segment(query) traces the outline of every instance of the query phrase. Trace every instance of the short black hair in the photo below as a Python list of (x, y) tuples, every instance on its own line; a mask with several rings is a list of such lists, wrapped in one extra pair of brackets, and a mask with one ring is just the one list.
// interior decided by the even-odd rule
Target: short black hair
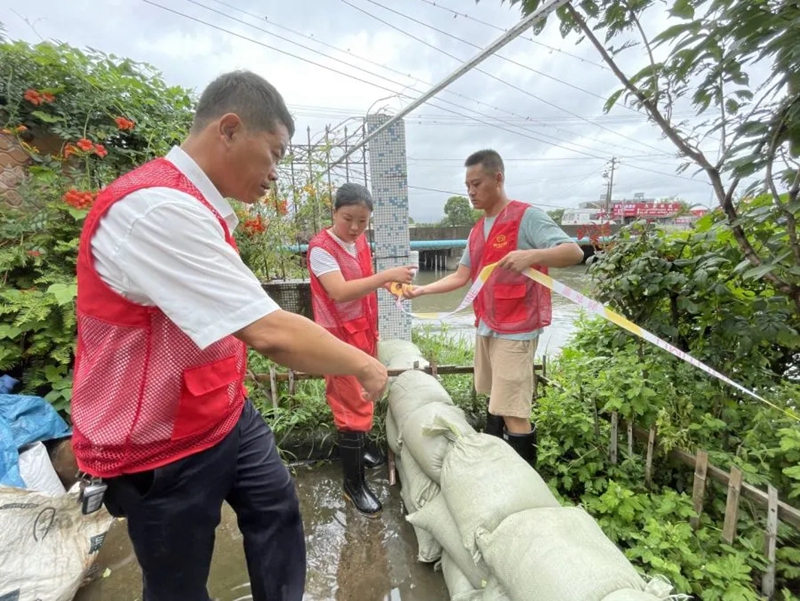
[(294, 121), (282, 97), (275, 87), (262, 77), (250, 71), (240, 70), (220, 75), (208, 85), (202, 93), (196, 108), (192, 128), (196, 131), (203, 129), (212, 121), (228, 113), (233, 113), (239, 116), (246, 128), (258, 131), (275, 131), (280, 123), (286, 127), (291, 138), (295, 133)]
[(499, 153), (491, 149), (484, 149), (471, 154), (466, 160), (464, 164), (465, 167), (469, 167), (477, 165), (481, 165), (486, 171), (493, 174), (498, 172), (504, 175), (504, 163)]
[(334, 208), (337, 209), (347, 206), (363, 205), (373, 212), (373, 201), (371, 193), (365, 186), (355, 183), (348, 182), (341, 185), (338, 189), (335, 197)]

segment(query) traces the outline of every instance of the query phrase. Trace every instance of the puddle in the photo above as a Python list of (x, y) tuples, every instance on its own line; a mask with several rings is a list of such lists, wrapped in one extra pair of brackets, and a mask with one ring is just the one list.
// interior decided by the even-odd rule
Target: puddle
[[(346, 505), (341, 493), (341, 474), (339, 463), (326, 463), (313, 466), (296, 466), (294, 470), (306, 535), (308, 565), (305, 601), (446, 601), (449, 597), (441, 574), (433, 571), (433, 566), (416, 562), (417, 545), (413, 530), (403, 517), (398, 486), (389, 487), (384, 466), (372, 471), (368, 479), (385, 507), (381, 519), (369, 520), (358, 515), (350, 505)], [(104, 544), (97, 561), (98, 573), (111, 570), (107, 578), (99, 578), (81, 589), (74, 601), (141, 601), (141, 574), (131, 548), (123, 522), (118, 521)], [(210, 596), (217, 601), (245, 601), (251, 599), (242, 541), (233, 511), (225, 504), (217, 534), (208, 587)]]

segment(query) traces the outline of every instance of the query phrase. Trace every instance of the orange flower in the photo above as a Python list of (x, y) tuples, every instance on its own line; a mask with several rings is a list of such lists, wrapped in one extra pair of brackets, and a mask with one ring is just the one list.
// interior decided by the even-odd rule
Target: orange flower
[(94, 146), (94, 150), (95, 154), (101, 158), (105, 157), (108, 153), (107, 149), (102, 145), (100, 144), (95, 144)]
[(285, 215), (288, 213), (287, 202), (286, 200), (282, 200), (277, 203), (276, 208), (279, 215)]
[(20, 125), (15, 128), (15, 131), (18, 133), (25, 131), (29, 130), (28, 129), (25, 125)]
[(74, 154), (79, 151), (78, 150), (73, 144), (69, 143), (65, 146), (64, 155), (65, 158), (69, 158), (72, 154)]
[(43, 99), (41, 95), (37, 90), (33, 89), (28, 89), (24, 94), (24, 99), (33, 104), (38, 106), (42, 103)]
[(96, 194), (90, 191), (80, 191), (74, 188), (70, 188), (62, 197), (65, 202), (71, 206), (78, 209), (85, 209), (91, 206), (95, 199)]
[(27, 250), (27, 255), (33, 257), (37, 257), (41, 255), (42, 254), (41, 251), (35, 250), (29, 250), (28, 252)]
[(94, 145), (89, 139), (82, 138), (77, 141), (77, 147), (81, 150), (85, 152), (89, 152), (94, 150)]
[(41, 97), (44, 102), (51, 103), (55, 101), (55, 96), (52, 94), (48, 92), (42, 92)]
[(265, 223), (261, 216), (257, 216), (246, 220), (243, 225), (244, 230), (247, 234), (251, 236), (262, 233), (266, 231), (266, 225), (268, 225), (268, 222)]
[(125, 131), (126, 130), (133, 130), (135, 126), (134, 122), (124, 117), (119, 116), (115, 119), (118, 129)]

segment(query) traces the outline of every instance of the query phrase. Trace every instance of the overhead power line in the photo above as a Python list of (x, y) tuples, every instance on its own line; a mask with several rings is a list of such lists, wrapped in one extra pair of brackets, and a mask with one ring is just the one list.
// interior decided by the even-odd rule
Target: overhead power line
[[(530, 127), (539, 125), (569, 134), (574, 136), (575, 132), (571, 132), (545, 122), (504, 109), (451, 90), (442, 91), (496, 111), (506, 113), (522, 120), (522, 124), (515, 123), (507, 119), (492, 117), (474, 109), (441, 98), (437, 100), (461, 110), (471, 111), (488, 119), (496, 119), (509, 126), (516, 127), (530, 131)], [(309, 51), (353, 68), (398, 86), (419, 92), (415, 87), (396, 81), (353, 64), (331, 56), (240, 19), (231, 16), (203, 4), (195, 0), (185, 0), (190, 3), (240, 23)], [(285, 30), (336, 51), (344, 53), (402, 76), (411, 78), (411, 76), (393, 68), (385, 66), (336, 47), (311, 36), (306, 35), (268, 19), (242, 9), (222, 0), (212, 0), (213, 2), (234, 10), (270, 25)], [(593, 150), (593, 148), (573, 141), (540, 132), (533, 132), (541, 136), (546, 136), (556, 141), (573, 145), (584, 149)], [(585, 138), (607, 146), (610, 145), (630, 151), (629, 147), (590, 137)], [(467, 116), (468, 119), (485, 126), (486, 121), (476, 121), (472, 116)], [(417, 79), (419, 83), (429, 86), (434, 84)]]
[[(546, 44), (539, 41), (532, 37), (522, 36), (518, 38), (534, 44), (573, 58), (585, 63), (593, 65), (605, 70), (610, 70), (608, 66), (570, 53), (561, 49)], [(501, 32), (507, 31), (507, 29), (488, 22), (483, 20), (478, 19), (466, 13), (461, 13), (448, 7), (444, 6), (439, 2), (431, 0), (420, 0), (437, 8), (451, 13), (456, 17), (462, 17), (487, 26)]]
[[(490, 78), (558, 110), (599, 128), (637, 144), (659, 151), (659, 149), (647, 143), (635, 139), (600, 125), (587, 120), (583, 117), (564, 108), (554, 103), (548, 101), (528, 91), (489, 72), (475, 66), (474, 70), (485, 75)], [(430, 43), (387, 21), (354, 4), (348, 0), (339, 0), (343, 3), (395, 30), (417, 41), (418, 42), (462, 63), (463, 59), (444, 50), (435, 45)]]
[[(341, 59), (336, 58), (280, 35), (268, 31), (254, 24), (232, 16), (203, 4), (197, 0), (185, 0), (189, 3), (272, 36), (298, 47), (362, 72), (402, 88), (416, 89), (381, 75), (366, 70)], [(540, 132), (533, 132), (537, 135), (523, 134), (512, 129), (487, 122), (485, 119), (481, 119), (429, 102), (431, 106), (447, 112), (476, 122), (480, 124), (498, 128), (546, 144), (588, 156), (592, 155), (561, 145), (567, 144), (590, 151), (596, 150), (589, 146)], [(445, 99), (440, 98), (435, 101), (441, 103), (478, 114), (483, 118), (490, 117), (474, 109), (457, 104)], [(529, 127), (520, 125), (495, 117), (500, 122), (513, 128), (519, 128), (526, 131), (531, 131)], [(396, 91), (395, 94), (411, 98), (407, 95)], [(228, 4), (215, 0), (221, 4)]]
[[(152, 0), (141, 0), (145, 3), (176, 15), (204, 25), (279, 53), (337, 74), (389, 92), (393, 95), (412, 98), (406, 94), (397, 92), (382, 85), (322, 64), (312, 60), (281, 49), (244, 35), (217, 25), (196, 17), (157, 3)], [(430, 100), (436, 93), (468, 70), (482, 56), (490, 54), (499, 44), (504, 45), (501, 40), (496, 40), (493, 44), (471, 61), (460, 68), (437, 85), (435, 90), (429, 92), (422, 97), (418, 98), (408, 105), (397, 115), (392, 119), (398, 119)], [(381, 127), (372, 132), (359, 142), (355, 144), (333, 164), (328, 169), (334, 168), (363, 146), (381, 130), (385, 129), (388, 124), (384, 123)], [(628, 164), (632, 168), (647, 171), (668, 177), (698, 182), (692, 178), (648, 169)], [(511, 130), (487, 123), (487, 125), (540, 141), (547, 144), (556, 145), (518, 131)], [(574, 150), (565, 148), (566, 150), (598, 159), (603, 158)], [(436, 107), (467, 118), (474, 119), (443, 107)], [(564, 0), (551, 0), (549, 7)]]

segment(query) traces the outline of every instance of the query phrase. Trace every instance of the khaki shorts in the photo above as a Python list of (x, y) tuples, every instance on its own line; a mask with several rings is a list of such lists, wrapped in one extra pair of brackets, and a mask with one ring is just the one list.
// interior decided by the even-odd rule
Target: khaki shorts
[(477, 335), (475, 347), (475, 388), (478, 393), (490, 395), (489, 412), (495, 415), (529, 419), (531, 412), (532, 399), (534, 388), (534, 356), (538, 341), (538, 337), (532, 340), (519, 341)]

